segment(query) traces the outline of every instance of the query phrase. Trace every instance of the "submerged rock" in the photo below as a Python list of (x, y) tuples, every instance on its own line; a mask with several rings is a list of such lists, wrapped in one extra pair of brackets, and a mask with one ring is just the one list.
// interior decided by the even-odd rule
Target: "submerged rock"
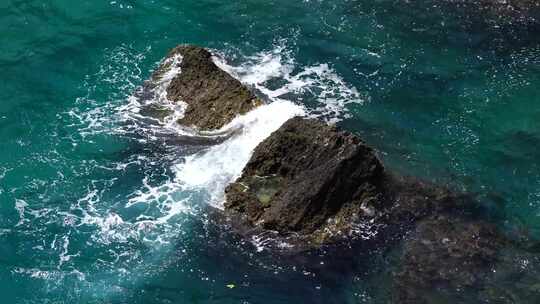
[(236, 79), (221, 69), (215, 64), (209, 51), (201, 47), (186, 45), (181, 45), (171, 50), (161, 65), (155, 72), (143, 91), (150, 92), (162, 79), (166, 78), (171, 70), (179, 69), (179, 73), (171, 79), (166, 88), (166, 96), (168, 100), (175, 102), (183, 102), (188, 104), (183, 116), (178, 122), (183, 125), (190, 127), (195, 127), (201, 130), (214, 130), (219, 129), (233, 120), (236, 116), (247, 112), (264, 103)]
[(483, 287), (493, 267), (499, 259), (499, 253), (507, 241), (497, 230), (494, 226), (483, 221), (466, 219), (447, 215), (437, 215), (421, 221), (413, 231), (404, 241), (404, 248), (401, 260), (401, 269), (395, 276), (395, 303), (445, 303), (450, 300), (459, 300), (451, 297), (458, 294), (475, 293)]
[(540, 303), (540, 290), (538, 281), (540, 258), (536, 252), (530, 250), (527, 242), (512, 240), (498, 230), (496, 226), (483, 220), (450, 214), (440, 214), (423, 219), (404, 239), (402, 252), (396, 263), (399, 269), (394, 275), (393, 303), (405, 304), (452, 303), (499, 303), (503, 304), (522, 303)]

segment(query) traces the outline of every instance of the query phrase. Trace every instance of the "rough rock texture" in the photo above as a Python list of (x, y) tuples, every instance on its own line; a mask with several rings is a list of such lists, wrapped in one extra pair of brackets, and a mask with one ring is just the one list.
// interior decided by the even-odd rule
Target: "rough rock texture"
[(397, 241), (416, 221), (429, 215), (461, 208), (465, 200), (446, 189), (408, 178), (398, 177), (386, 172), (374, 151), (356, 136), (319, 121), (297, 117), (291, 119), (257, 147), (239, 179), (227, 188), (225, 208), (229, 213), (242, 216), (237, 220), (247, 224), (239, 228), (242, 234), (253, 234), (249, 227), (262, 231), (273, 231), (284, 237), (294, 235), (298, 238), (294, 243), (308, 243), (313, 247), (334, 243), (345, 238), (377, 239), (386, 243)]
[(338, 222), (334, 224), (347, 226), (352, 223), (354, 219), (368, 212), (367, 206), (378, 199), (377, 184), (383, 172), (383, 167), (372, 149), (355, 136), (346, 132), (340, 132), (336, 128), (315, 120), (308, 120), (296, 117), (290, 120), (257, 147), (239, 179), (226, 189), (227, 198), (226, 209), (245, 214), (249, 223), (282, 233), (298, 232), (304, 234), (310, 234), (324, 226), (328, 226), (331, 218)]
[(401, 259), (401, 269), (395, 276), (395, 303), (447, 303), (443, 299), (452, 301), (452, 291), (459, 291), (463, 292), (468, 289), (477, 290), (482, 287), (490, 273), (491, 268), (498, 260), (498, 256), (506, 241), (497, 231), (495, 227), (485, 222), (468, 220), (458, 217), (446, 215), (437, 215), (421, 221), (413, 232), (404, 240), (404, 250)]
[[(244, 114), (262, 103), (262, 101), (256, 97), (243, 85), (236, 79), (215, 65), (212, 59), (212, 54), (204, 48), (194, 46), (184, 45), (175, 48), (169, 52), (167, 58), (173, 58), (178, 55), (183, 56), (180, 65), (181, 73), (173, 79), (167, 88), (167, 98), (172, 101), (183, 101), (188, 105), (183, 118), (179, 120), (180, 124), (196, 127), (201, 130), (213, 130), (221, 128), (240, 114)], [(156, 79), (165, 73), (173, 65), (173, 60), (165, 60), (163, 65), (155, 72), (152, 78)]]

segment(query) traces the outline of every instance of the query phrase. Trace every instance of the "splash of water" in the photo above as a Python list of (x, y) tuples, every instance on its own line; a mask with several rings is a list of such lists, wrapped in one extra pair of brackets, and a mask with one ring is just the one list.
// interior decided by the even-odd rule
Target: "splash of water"
[[(296, 99), (307, 103), (307, 113), (310, 117), (322, 119), (330, 123), (336, 123), (351, 116), (347, 105), (356, 104), (362, 104), (369, 99), (367, 95), (362, 94), (353, 86), (349, 84), (341, 77), (326, 63), (303, 67), (296, 63), (291, 51), (287, 50), (285, 42), (280, 42), (270, 51), (263, 51), (251, 56), (247, 56), (245, 62), (238, 66), (232, 66), (226, 63), (223, 55), (217, 52), (214, 58), (215, 63), (222, 69), (226, 71), (248, 86), (254, 88), (272, 101)], [(313, 101), (314, 105), (309, 106), (309, 101)], [(276, 81), (280, 84), (276, 86)]]

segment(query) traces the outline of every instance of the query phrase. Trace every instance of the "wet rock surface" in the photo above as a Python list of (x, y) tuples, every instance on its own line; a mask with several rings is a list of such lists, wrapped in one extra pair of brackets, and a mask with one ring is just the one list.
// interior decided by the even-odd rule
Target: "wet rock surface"
[(230, 122), (237, 116), (247, 112), (264, 103), (236, 79), (221, 69), (215, 64), (209, 51), (200, 47), (188, 45), (181, 45), (171, 50), (162, 64), (153, 75), (151, 80), (147, 85), (147, 92), (152, 91), (150, 87), (156, 84), (174, 65), (182, 71), (172, 79), (166, 89), (167, 99), (174, 102), (185, 102), (187, 106), (183, 117), (179, 120), (180, 124), (190, 127), (195, 127), (200, 130), (217, 130)]
[[(282, 234), (295, 233), (316, 237), (321, 235), (316, 232), (323, 227), (327, 228), (331, 225), (343, 227), (350, 226), (358, 217), (371, 213), (365, 208), (378, 199), (377, 184), (383, 172), (383, 167), (372, 149), (355, 136), (314, 120), (308, 120), (296, 117), (288, 121), (278, 130), (256, 148), (251, 159), (244, 169), (242, 176), (226, 189), (227, 199), (225, 206), (227, 210), (242, 214), (250, 225), (257, 226)], [(329, 223), (328, 219), (333, 219), (334, 223)]]
[(237, 218), (235, 226), (240, 233), (250, 237), (254, 235), (267, 233), (274, 238), (282, 238), (286, 241), (304, 248), (313, 248), (356, 239), (360, 239), (372, 246), (396, 242), (419, 220), (433, 214), (466, 208), (467, 199), (447, 189), (411, 178), (399, 177), (385, 171), (374, 150), (356, 136), (316, 120), (297, 117), (290, 120), (257, 147), (239, 179), (227, 187), (225, 208), (228, 213)]
[(133, 95), (143, 104), (140, 114), (162, 121), (175, 113), (169, 103), (185, 103), (187, 106), (177, 123), (188, 128), (194, 128), (200, 131), (212, 131), (220, 129), (238, 116), (246, 113), (263, 104), (262, 100), (258, 98), (246, 87), (239, 81), (220, 68), (214, 63), (212, 52), (200, 47), (189, 45), (180, 45), (171, 50), (151, 76)]

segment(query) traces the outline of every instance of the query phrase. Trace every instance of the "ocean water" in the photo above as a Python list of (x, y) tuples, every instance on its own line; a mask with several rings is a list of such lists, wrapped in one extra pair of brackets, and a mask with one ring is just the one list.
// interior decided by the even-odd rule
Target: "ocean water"
[[(377, 149), (390, 169), (448, 185), (475, 195), (501, 229), (510, 234), (519, 232), (534, 240), (540, 228), (540, 27), (441, 4), (437, 1), (298, 0), (246, 1), (191, 0), (179, 1), (72, 1), (60, 0), (40, 1), (0, 0), (0, 303), (386, 303), (390, 287), (386, 273), (370, 266), (384, 257), (359, 257), (357, 262), (329, 260), (323, 255), (296, 262), (270, 256), (258, 240), (239, 240), (215, 223), (211, 208), (221, 208), (224, 187), (240, 173), (253, 148), (288, 118), (297, 115), (317, 117), (356, 133)], [(187, 143), (193, 135), (175, 124), (175, 118), (182, 114), (182, 107), (159, 99), (170, 108), (170, 115), (161, 121), (148, 121), (140, 114), (146, 105), (132, 95), (149, 76), (169, 49), (184, 42), (212, 48), (217, 63), (267, 100), (269, 104), (232, 122), (223, 132), (238, 130), (225, 139), (214, 133), (214, 143)]]

